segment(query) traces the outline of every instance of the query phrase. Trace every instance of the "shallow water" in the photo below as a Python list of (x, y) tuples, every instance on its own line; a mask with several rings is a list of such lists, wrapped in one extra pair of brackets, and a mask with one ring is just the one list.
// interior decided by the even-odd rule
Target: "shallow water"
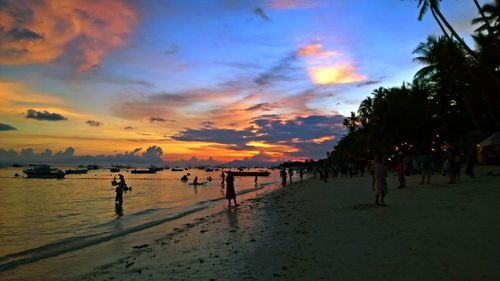
[[(201, 211), (208, 207), (212, 201), (223, 201), (224, 191), (220, 184), (220, 171), (209, 172), (193, 169), (184, 172), (160, 171), (155, 174), (134, 174), (124, 171), (126, 182), (133, 189), (124, 194), (124, 203), (121, 209), (115, 208), (114, 198), (115, 192), (110, 182), (114, 175), (107, 170), (97, 170), (81, 175), (68, 175), (63, 180), (15, 178), (14, 173), (22, 174), (22, 168), (8, 168), (0, 170), (0, 271), (11, 269), (19, 265), (29, 263), (93, 245), (153, 227), (166, 222), (178, 219), (188, 214)], [(237, 192), (241, 194), (264, 188), (278, 182), (278, 171), (273, 171), (270, 177), (259, 177), (257, 187), (254, 183), (254, 177), (236, 177), (235, 184)], [(196, 176), (203, 182), (210, 175), (214, 180), (197, 187), (182, 182), (178, 179), (189, 171), (191, 180)]]

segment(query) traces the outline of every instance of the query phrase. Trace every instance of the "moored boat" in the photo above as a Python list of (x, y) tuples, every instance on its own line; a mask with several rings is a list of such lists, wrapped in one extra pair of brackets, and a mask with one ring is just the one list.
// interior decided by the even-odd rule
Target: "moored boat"
[(87, 174), (88, 170), (86, 169), (69, 169), (64, 171), (66, 175), (67, 174)]
[(184, 171), (184, 169), (182, 168), (172, 168), (171, 171)]
[(29, 168), (22, 171), (26, 174), (27, 178), (55, 178), (60, 179), (64, 178), (65, 174), (62, 170), (56, 168), (52, 168), (48, 165), (43, 164), (41, 165), (34, 166), (31, 168)]
[(156, 173), (156, 170), (146, 169), (136, 169), (129, 171), (133, 174), (152, 174)]
[(110, 167), (110, 172), (115, 173), (120, 172), (120, 169), (116, 167), (112, 167), (111, 169)]

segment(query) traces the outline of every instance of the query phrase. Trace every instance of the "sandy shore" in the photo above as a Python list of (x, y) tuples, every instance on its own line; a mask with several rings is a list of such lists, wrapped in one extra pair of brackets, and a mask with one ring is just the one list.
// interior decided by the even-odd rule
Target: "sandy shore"
[(389, 193), (386, 199), (387, 207), (374, 207), (369, 177), (331, 180), (327, 184), (315, 179), (287, 186), (264, 197), (242, 202), (238, 208), (232, 208), (211, 216), (198, 218), (181, 228), (165, 230), (165, 238), (154, 242), (140, 241), (119, 260), (96, 269), (80, 278), (84, 280), (427, 280), (500, 280), (500, 177), (486, 176), (484, 167), (475, 179), (463, 178), (459, 184), (448, 185), (445, 177), (434, 175), (430, 185), (418, 185), (419, 176), (408, 177), (408, 187), (402, 190), (396, 189), (396, 175), (391, 175), (389, 179)]

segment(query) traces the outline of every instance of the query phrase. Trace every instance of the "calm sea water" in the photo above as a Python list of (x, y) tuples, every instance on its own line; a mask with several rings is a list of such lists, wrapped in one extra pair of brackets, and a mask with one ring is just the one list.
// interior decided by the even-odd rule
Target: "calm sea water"
[[(117, 209), (114, 202), (115, 192), (110, 182), (115, 174), (103, 169), (80, 175), (67, 175), (63, 180), (49, 179), (30, 179), (21, 177), (15, 178), (13, 174), (18, 173), (22, 176), (22, 168), (0, 168), (0, 272), (24, 264), (95, 245), (99, 243), (140, 231), (208, 208), (211, 203), (224, 200), (224, 191), (220, 184), (220, 171), (208, 172), (202, 170), (192, 169), (182, 172), (160, 171), (155, 174), (132, 174), (127, 171), (122, 171), (128, 185), (133, 189), (124, 194), (124, 203), (122, 209)], [(274, 186), (278, 183), (279, 171), (275, 170), (269, 177), (258, 177), (258, 185), (254, 185), (254, 177), (236, 177), (235, 182), (237, 193), (242, 194)], [(182, 182), (178, 179), (189, 171), (191, 181), (196, 175), (202, 182), (210, 175), (214, 180), (197, 187)]]

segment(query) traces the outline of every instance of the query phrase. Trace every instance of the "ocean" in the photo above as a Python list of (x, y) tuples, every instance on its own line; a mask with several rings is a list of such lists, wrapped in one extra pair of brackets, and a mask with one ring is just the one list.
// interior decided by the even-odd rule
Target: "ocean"
[[(176, 221), (188, 215), (199, 212), (207, 213), (212, 206), (227, 204), (220, 179), (221, 171), (207, 172), (203, 170), (193, 169), (177, 172), (167, 170), (159, 171), (155, 174), (134, 174), (122, 169), (126, 182), (132, 189), (124, 194), (124, 202), (122, 208), (117, 208), (114, 203), (115, 189), (110, 182), (117, 173), (111, 173), (109, 169), (91, 170), (86, 174), (76, 175), (68, 175), (63, 179), (29, 179), (23, 177), (22, 168), (2, 168), (0, 172), (0, 272), (15, 271), (28, 265), (69, 253), (74, 253), (102, 243), (142, 232), (154, 227)], [(235, 177), (235, 187), (240, 198), (244, 198), (243, 194), (261, 194), (279, 187), (279, 170), (269, 170), (273, 173), (268, 177), (259, 177), (256, 185), (253, 177)], [(196, 176), (202, 181), (206, 181), (209, 176), (214, 178), (205, 185), (194, 186), (180, 181), (180, 176), (191, 173), (189, 183)], [(17, 173), (20, 177), (13, 177)]]

